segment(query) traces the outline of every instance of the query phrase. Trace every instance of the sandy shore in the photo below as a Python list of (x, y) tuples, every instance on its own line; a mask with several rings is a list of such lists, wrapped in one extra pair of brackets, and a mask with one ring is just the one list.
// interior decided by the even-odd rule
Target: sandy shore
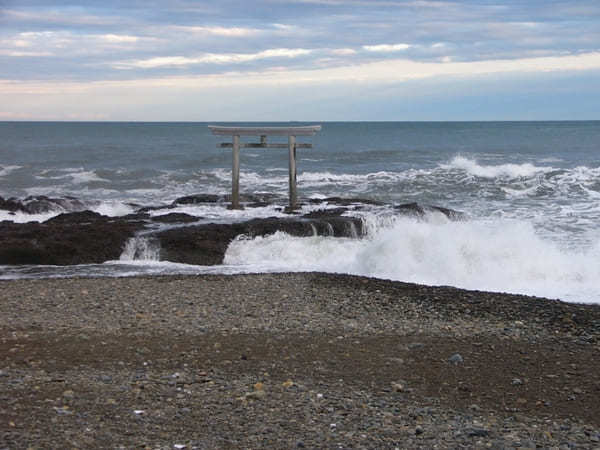
[(0, 448), (474, 448), (600, 448), (600, 306), (578, 305), (528, 297), (422, 286), (350, 276), (317, 274), (266, 274), (260, 275), (0, 281)]

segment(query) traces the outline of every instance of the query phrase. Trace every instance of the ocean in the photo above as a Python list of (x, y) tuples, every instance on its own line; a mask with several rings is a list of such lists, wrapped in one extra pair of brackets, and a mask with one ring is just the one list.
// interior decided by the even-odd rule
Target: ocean
[[(361, 212), (369, 234), (361, 239), (316, 236), (300, 238), (278, 233), (271, 236), (236, 240), (229, 246), (223, 266), (192, 266), (157, 260), (156, 251), (133, 259), (125, 250), (122, 259), (102, 264), (64, 267), (0, 266), (0, 278), (83, 276), (121, 276), (141, 274), (237, 273), (291, 271), (319, 271), (347, 273), (426, 284), (541, 296), (575, 302), (600, 303), (600, 121), (561, 122), (322, 122), (322, 130), (312, 138), (298, 138), (299, 142), (313, 142), (314, 149), (298, 149), (298, 189), (300, 198), (353, 197), (395, 204), (414, 202), (454, 209), (466, 213), (466, 221), (450, 221), (433, 213), (424, 220), (394, 216), (385, 206)], [(130, 123), (0, 122), (0, 197), (22, 199), (28, 196), (76, 197), (90, 209), (112, 217), (132, 213), (140, 206), (169, 205), (175, 198), (193, 194), (228, 194), (231, 189), (231, 150), (217, 148), (217, 144), (228, 139), (211, 135), (206, 123)], [(264, 149), (243, 149), (241, 153), (241, 193), (274, 193), (285, 203), (288, 189), (288, 150)], [(175, 211), (190, 213), (205, 222), (228, 222), (282, 214), (272, 206), (234, 211), (213, 205), (183, 205)], [(42, 221), (66, 211), (59, 209), (41, 214), (11, 214), (0, 209), (0, 219), (18, 222)], [(314, 124), (312, 123), (235, 123), (240, 126), (281, 126)]]

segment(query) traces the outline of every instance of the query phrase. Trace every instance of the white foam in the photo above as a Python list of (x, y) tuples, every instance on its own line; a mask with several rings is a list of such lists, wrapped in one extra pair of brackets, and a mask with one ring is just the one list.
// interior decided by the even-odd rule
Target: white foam
[(252, 240), (238, 239), (231, 244), (226, 253), (225, 262), (231, 265), (253, 266), (256, 271), (321, 271), (347, 273), (433, 285), (450, 285), (463, 288), (534, 295), (571, 301), (600, 303), (600, 245), (596, 244), (586, 252), (563, 251), (551, 242), (541, 239), (528, 222), (499, 220), (495, 221), (449, 222), (438, 217), (433, 221), (420, 221), (404, 218), (395, 219), (391, 227), (370, 226), (375, 231), (367, 239), (359, 240), (320, 237), (296, 238), (280, 233)]
[(83, 171), (79, 172), (71, 173), (70, 176), (74, 184), (79, 184), (95, 182), (105, 182), (109, 183), (110, 181), (106, 179), (100, 177), (93, 171)]
[(22, 168), (22, 166), (14, 165), (11, 165), (7, 166), (0, 166), (0, 177), (4, 177), (8, 175), (12, 172), (21, 168)]
[(135, 209), (131, 206), (119, 201), (104, 201), (95, 206), (91, 207), (90, 210), (106, 216), (113, 217), (123, 216), (129, 214), (134, 213)]
[[(77, 168), (49, 169), (42, 172), (35, 177), (39, 179), (60, 180), (66, 180), (70, 179), (71, 183), (76, 184), (81, 184), (95, 182), (111, 182), (109, 180), (99, 177), (94, 170), (86, 170), (82, 167)], [(55, 174), (56, 172), (60, 174)]]
[(121, 262), (125, 261), (129, 262), (136, 261), (142, 261), (146, 262), (153, 261), (158, 261), (160, 256), (160, 247), (157, 242), (148, 239), (148, 238), (141, 236), (136, 236), (127, 240), (124, 250), (119, 259)]
[(552, 167), (539, 167), (530, 163), (514, 164), (488, 165), (482, 165), (471, 159), (461, 156), (455, 156), (450, 163), (441, 165), (443, 169), (457, 169), (462, 170), (471, 175), (484, 178), (491, 178), (504, 177), (508, 178), (531, 177), (538, 174), (553, 170)]
[(11, 213), (5, 210), (0, 210), (0, 222), (5, 220), (10, 221), (17, 223), (38, 222), (43, 222), (65, 211), (62, 210), (58, 211), (53, 211), (45, 213), (39, 214), (29, 214), (22, 212), (17, 212)]

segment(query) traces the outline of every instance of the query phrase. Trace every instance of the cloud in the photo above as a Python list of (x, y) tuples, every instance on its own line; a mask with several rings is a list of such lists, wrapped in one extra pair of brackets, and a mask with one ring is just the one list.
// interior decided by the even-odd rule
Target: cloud
[(109, 43), (133, 43), (139, 41), (140, 37), (128, 35), (104, 34), (106, 35), (101, 35), (97, 36), (98, 39)]
[(411, 45), (403, 43), (399, 43), (397, 44), (391, 44), (369, 45), (363, 45), (362, 48), (367, 51), (372, 52), (378, 52), (382, 53), (387, 52), (392, 52), (403, 51), (411, 48)]
[(77, 12), (47, 11), (9, 10), (1, 10), (0, 18), (8, 19), (17, 22), (30, 22), (42, 24), (46, 26), (59, 24), (64, 25), (113, 25), (120, 20), (115, 16), (102, 16), (86, 14), (82, 14)]
[(129, 61), (124, 61), (113, 64), (113, 67), (120, 69), (128, 69), (135, 68), (150, 69), (162, 67), (177, 67), (194, 65), (199, 64), (235, 64), (271, 58), (295, 58), (299, 56), (311, 54), (312, 50), (304, 49), (295, 49), (280, 48), (276, 49), (270, 49), (255, 53), (222, 53), (224, 54), (209, 53), (195, 57), (176, 56), (156, 57), (143, 60)]
[(236, 27), (206, 26), (174, 26), (172, 28), (178, 31), (189, 33), (198, 34), (219, 36), (228, 37), (246, 37), (259, 34), (261, 30), (256, 28)]
[(8, 50), (4, 49), (0, 49), (0, 55), (4, 56), (15, 57), (50, 57), (55, 55), (51, 52), (22, 51)]
[(338, 49), (332, 49), (331, 52), (332, 54), (342, 56), (354, 55), (357, 53), (355, 49), (349, 48), (340, 48)]

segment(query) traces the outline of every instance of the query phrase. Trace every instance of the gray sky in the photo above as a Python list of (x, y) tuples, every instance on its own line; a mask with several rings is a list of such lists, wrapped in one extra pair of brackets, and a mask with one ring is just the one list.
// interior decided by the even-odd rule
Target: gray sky
[(471, 0), (466, 1), (394, 0), (335, 0), (101, 1), (64, 2), (36, 0), (0, 1), (0, 120), (180, 120), (184, 121), (341, 120), (491, 120), (600, 119), (600, 0), (557, 1)]

